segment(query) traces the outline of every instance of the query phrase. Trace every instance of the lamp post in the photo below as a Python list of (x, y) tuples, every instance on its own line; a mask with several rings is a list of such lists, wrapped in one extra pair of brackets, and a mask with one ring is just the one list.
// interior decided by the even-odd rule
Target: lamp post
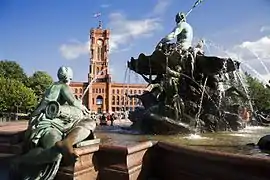
[(18, 102), (15, 103), (16, 109), (16, 113), (15, 120), (18, 121), (18, 116), (19, 108), (22, 104), (22, 102), (16, 103)]

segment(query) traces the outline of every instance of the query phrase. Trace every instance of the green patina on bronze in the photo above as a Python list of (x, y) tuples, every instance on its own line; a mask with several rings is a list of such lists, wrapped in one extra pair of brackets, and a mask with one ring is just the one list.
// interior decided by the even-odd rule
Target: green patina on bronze
[(46, 91), (41, 101), (32, 114), (28, 126), (25, 139), (26, 154), (23, 155), (15, 160), (12, 168), (15, 173), (23, 179), (53, 179), (57, 172), (62, 158), (64, 157), (68, 163), (73, 163), (78, 157), (73, 150), (73, 146), (88, 138), (94, 138), (93, 132), (96, 126), (96, 122), (91, 118), (88, 109), (83, 105), (81, 101), (75, 98), (69, 85), (73, 75), (72, 70), (68, 67), (60, 67), (58, 74), (59, 81), (52, 84)]

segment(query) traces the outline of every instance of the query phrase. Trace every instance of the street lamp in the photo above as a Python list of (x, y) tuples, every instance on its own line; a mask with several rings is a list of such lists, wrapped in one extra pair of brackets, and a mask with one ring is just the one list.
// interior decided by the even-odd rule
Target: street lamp
[(18, 121), (18, 114), (19, 108), (22, 104), (22, 102), (16, 103), (18, 102), (15, 103), (16, 109), (16, 113), (15, 120)]

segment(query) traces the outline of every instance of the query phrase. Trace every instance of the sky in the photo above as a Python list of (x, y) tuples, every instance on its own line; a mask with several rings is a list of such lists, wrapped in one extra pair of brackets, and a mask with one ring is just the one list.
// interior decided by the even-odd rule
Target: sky
[[(87, 81), (87, 75), (89, 68), (89, 33), (90, 29), (98, 26), (98, 21), (102, 19), (103, 27), (111, 30), (109, 63), (114, 82), (127, 82), (142, 83), (142, 79), (133, 73), (125, 75), (127, 61), (132, 57), (138, 57), (139, 53), (151, 54), (159, 40), (171, 31), (175, 25), (175, 15), (179, 12), (187, 12), (196, 1), (190, 0), (139, 0), (135, 1), (119, 0), (82, 0), (78, 1), (70, 0), (0, 0), (0, 59), (14, 60), (22, 66), (29, 76), (38, 70), (47, 72), (56, 80), (57, 69), (61, 66), (70, 66), (74, 72), (74, 81)], [(194, 31), (194, 44), (201, 38), (206, 40), (207, 54), (236, 58), (242, 62), (242, 68), (262, 80), (270, 79), (269, 67), (270, 70), (270, 0), (205, 0), (193, 10), (187, 19)], [(94, 13), (101, 13), (100, 18), (94, 18)]]

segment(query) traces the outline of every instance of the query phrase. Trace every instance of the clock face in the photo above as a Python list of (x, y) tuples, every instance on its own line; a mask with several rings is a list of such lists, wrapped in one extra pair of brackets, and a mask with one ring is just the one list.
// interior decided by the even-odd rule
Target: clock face
[(97, 43), (100, 47), (103, 43), (103, 41), (102, 40), (98, 40)]

